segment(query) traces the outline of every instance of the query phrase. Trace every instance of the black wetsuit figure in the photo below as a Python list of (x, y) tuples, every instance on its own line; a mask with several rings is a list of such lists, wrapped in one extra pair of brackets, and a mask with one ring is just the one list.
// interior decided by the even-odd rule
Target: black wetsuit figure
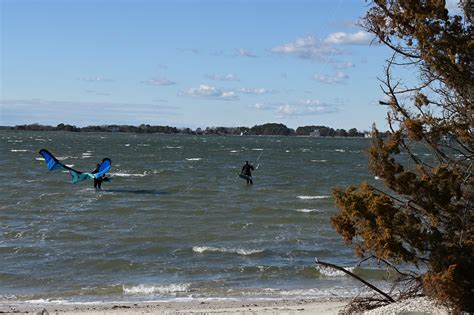
[[(102, 182), (102, 177), (100, 178), (94, 178), (94, 189), (99, 189), (100, 191)], [(99, 170), (100, 164), (97, 164), (96, 168), (90, 173), (95, 174), (99, 172)]]
[(247, 184), (253, 184), (251, 177), (252, 176), (251, 171), (254, 170), (254, 167), (246, 161), (243, 167), (242, 168), (241, 173), (250, 177), (247, 180)]

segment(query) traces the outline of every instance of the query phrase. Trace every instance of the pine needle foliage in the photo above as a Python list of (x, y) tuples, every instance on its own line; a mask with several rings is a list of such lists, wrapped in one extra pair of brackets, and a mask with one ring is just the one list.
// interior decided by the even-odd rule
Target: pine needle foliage
[(376, 187), (368, 183), (361, 183), (358, 187), (336, 188), (333, 193), (340, 212), (331, 219), (334, 227), (347, 243), (353, 245), (356, 253), (361, 257), (373, 256), (396, 263), (408, 263), (420, 269), (418, 280), (424, 293), (455, 310), (474, 311), (474, 213), (472, 207), (474, 200), (474, 181), (473, 172), (474, 146), (473, 100), (474, 82), (474, 47), (472, 19), (472, 2), (460, 0), (459, 7), (464, 15), (452, 15), (446, 8), (444, 0), (374, 0), (361, 24), (369, 32), (375, 35), (375, 41), (389, 47), (394, 54), (387, 61), (380, 83), (386, 99), (379, 103), (387, 107), (388, 137), (382, 138), (374, 125), (371, 146), (368, 153), (370, 171), (383, 181), (383, 187)]

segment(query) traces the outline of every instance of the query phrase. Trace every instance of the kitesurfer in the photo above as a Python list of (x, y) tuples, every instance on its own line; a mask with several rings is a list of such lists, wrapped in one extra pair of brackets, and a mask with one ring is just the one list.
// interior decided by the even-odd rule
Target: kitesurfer
[(242, 174), (248, 177), (245, 179), (247, 180), (247, 184), (253, 184), (251, 171), (255, 169), (254, 168), (253, 165), (249, 164), (248, 160), (247, 162), (246, 160), (245, 163), (242, 168), (241, 173)]
[[(101, 189), (101, 185), (104, 177), (105, 177), (105, 173), (104, 175), (98, 178), (94, 178), (94, 189)], [(90, 173), (94, 174), (98, 173), (100, 168), (100, 164), (97, 164), (96, 168)]]

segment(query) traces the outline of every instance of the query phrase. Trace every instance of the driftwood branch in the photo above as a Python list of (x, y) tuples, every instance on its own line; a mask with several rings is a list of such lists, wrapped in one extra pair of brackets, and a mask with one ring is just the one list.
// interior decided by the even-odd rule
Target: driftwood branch
[(387, 300), (391, 302), (392, 303), (396, 301), (390, 296), (379, 289), (353, 273), (339, 266), (329, 263), (321, 261), (316, 258), (315, 259), (315, 263), (319, 265), (336, 269), (343, 272), (352, 277), (358, 280), (373, 290), (377, 292), (383, 296)]

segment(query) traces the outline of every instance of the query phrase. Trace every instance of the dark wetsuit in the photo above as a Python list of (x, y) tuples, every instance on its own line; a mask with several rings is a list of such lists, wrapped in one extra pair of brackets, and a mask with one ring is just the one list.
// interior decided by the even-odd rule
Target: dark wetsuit
[[(97, 189), (101, 189), (102, 180), (102, 176), (101, 178), (94, 178), (94, 188)], [(90, 173), (95, 174), (99, 172), (99, 168), (100, 164), (98, 164), (96, 168)]]
[(255, 169), (254, 168), (252, 165), (247, 162), (246, 163), (242, 168), (241, 173), (245, 175), (251, 177), (249, 178), (247, 180), (247, 184), (253, 184), (253, 182), (251, 178), (252, 174), (251, 175), (251, 171)]

